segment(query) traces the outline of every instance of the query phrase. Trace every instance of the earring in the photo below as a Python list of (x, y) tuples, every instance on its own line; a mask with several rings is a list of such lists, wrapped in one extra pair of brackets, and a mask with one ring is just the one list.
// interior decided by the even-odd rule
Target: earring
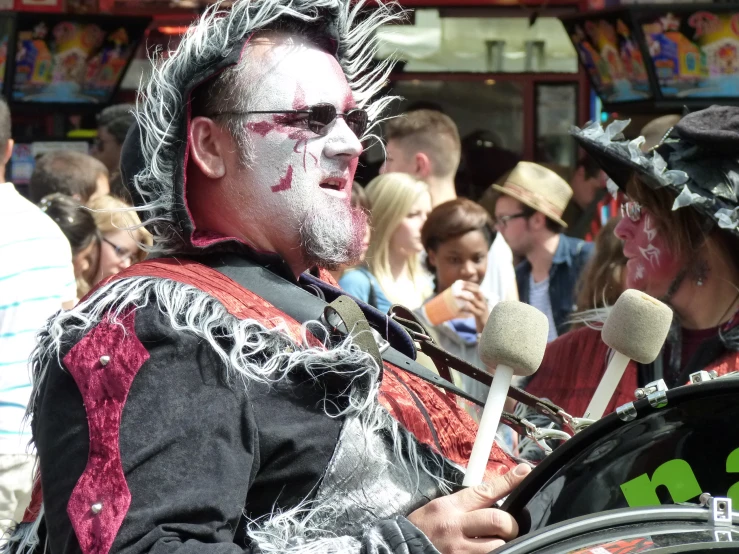
[(698, 287), (702, 287), (704, 284), (707, 278), (709, 270), (709, 266), (705, 260), (700, 260), (694, 267), (692, 273), (693, 278), (695, 282)]

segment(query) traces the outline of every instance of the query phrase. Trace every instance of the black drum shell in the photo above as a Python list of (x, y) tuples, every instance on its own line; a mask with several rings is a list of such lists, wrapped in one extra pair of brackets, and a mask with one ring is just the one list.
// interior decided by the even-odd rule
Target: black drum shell
[[(647, 398), (633, 403), (638, 415), (631, 421), (623, 421), (616, 413), (610, 414), (576, 435), (558, 448), (534, 469), (519, 487), (506, 500), (502, 508), (512, 514), (518, 522), (522, 534), (577, 517), (630, 506), (619, 486), (645, 473), (650, 479), (661, 465), (674, 460), (684, 460), (692, 470), (701, 492), (707, 492), (714, 496), (727, 496), (729, 489), (739, 481), (739, 464), (733, 462), (727, 466), (730, 454), (733, 461), (739, 460), (739, 378), (726, 377), (704, 383), (686, 386), (667, 391), (667, 405), (653, 408)], [(664, 485), (654, 489), (662, 505), (674, 500)], [(697, 494), (689, 499), (678, 497), (679, 501), (698, 502)], [(739, 495), (738, 484), (731, 495)]]

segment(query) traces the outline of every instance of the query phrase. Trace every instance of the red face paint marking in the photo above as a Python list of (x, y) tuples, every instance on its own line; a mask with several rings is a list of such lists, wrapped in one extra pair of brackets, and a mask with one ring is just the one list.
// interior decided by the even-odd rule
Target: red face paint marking
[(353, 96), (353, 91), (349, 90), (346, 95), (344, 101), (344, 113), (345, 113), (356, 107), (356, 103)]
[(270, 132), (275, 129), (275, 125), (269, 122), (265, 121), (258, 121), (260, 122), (248, 123), (245, 125), (248, 130), (258, 134), (263, 137), (264, 137)]
[(286, 175), (279, 181), (278, 185), (272, 186), (271, 189), (275, 193), (291, 189), (291, 185), (293, 170), (292, 166), (290, 165), (287, 170)]

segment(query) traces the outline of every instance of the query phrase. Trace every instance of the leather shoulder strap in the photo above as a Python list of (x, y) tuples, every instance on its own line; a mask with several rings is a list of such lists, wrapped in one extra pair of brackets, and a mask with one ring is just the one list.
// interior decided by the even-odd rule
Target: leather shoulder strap
[[(194, 259), (166, 258), (146, 260), (133, 266), (113, 277), (118, 278), (138, 276), (152, 276), (172, 279), (195, 286), (217, 298), (229, 307), (224, 300), (228, 301), (234, 284), (257, 296), (300, 323), (320, 319), (328, 303), (324, 300), (279, 276), (262, 266), (243, 257), (225, 254), (215, 254)], [(484, 403), (391, 346), (383, 349), (381, 357), (385, 361), (430, 383), (478, 405), (484, 405)], [(215, 277), (225, 276), (231, 282), (231, 286), (212, 286)], [(381, 335), (385, 334), (378, 329)]]

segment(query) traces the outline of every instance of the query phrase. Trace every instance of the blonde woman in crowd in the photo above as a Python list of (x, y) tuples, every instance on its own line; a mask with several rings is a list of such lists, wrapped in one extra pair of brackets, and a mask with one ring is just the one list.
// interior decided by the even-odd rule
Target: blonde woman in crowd
[(351, 205), (356, 208), (361, 208), (367, 214), (368, 222), (363, 240), (361, 257), (356, 263), (348, 267), (343, 267), (331, 272), (341, 288), (349, 294), (384, 313), (388, 311), (391, 306), (390, 302), (385, 296), (379, 283), (366, 265), (366, 256), (371, 240), (371, 206), (363, 187), (355, 182), (351, 192)]
[(90, 287), (108, 276), (116, 274), (133, 264), (144, 259), (146, 253), (140, 246), (150, 246), (152, 242), (151, 236), (142, 226), (139, 218), (134, 211), (126, 211), (130, 206), (121, 200), (109, 195), (105, 195), (91, 201), (89, 205), (101, 237), (99, 269)]
[(367, 256), (369, 268), (378, 281), (385, 295), (392, 304), (402, 304), (412, 310), (421, 306), (423, 302), (433, 294), (433, 284), (430, 276), (422, 267), (419, 256), (423, 249), (421, 230), (431, 210), (431, 198), (426, 184), (409, 175), (401, 173), (389, 173), (379, 176), (370, 182), (366, 189), (372, 210), (373, 232)]

